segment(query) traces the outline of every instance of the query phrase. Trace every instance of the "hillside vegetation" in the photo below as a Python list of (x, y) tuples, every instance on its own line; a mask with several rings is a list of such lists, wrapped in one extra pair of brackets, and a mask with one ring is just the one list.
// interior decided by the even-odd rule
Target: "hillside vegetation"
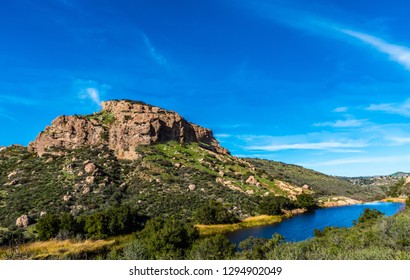
[(0, 226), (11, 229), (15, 227), (16, 219), (22, 215), (28, 215), (32, 224), (46, 213), (51, 214), (70, 213), (75, 216), (83, 216), (118, 205), (129, 205), (142, 216), (155, 217), (177, 217), (184, 220), (192, 220), (194, 211), (216, 201), (224, 209), (238, 219), (261, 214), (259, 205), (262, 198), (268, 194), (279, 195), (296, 199), (295, 194), (311, 194), (312, 191), (290, 186), (290, 189), (284, 189), (278, 186), (278, 182), (267, 173), (254, 167), (250, 162), (228, 155), (221, 155), (207, 149), (207, 146), (197, 143), (182, 145), (172, 142), (162, 144), (138, 147), (139, 158), (135, 160), (118, 160), (111, 150), (103, 147), (95, 148), (84, 148), (72, 150), (62, 150), (63, 156), (46, 154), (41, 157), (29, 152), (23, 146), (12, 146), (0, 152)]
[(309, 185), (315, 192), (315, 196), (343, 196), (350, 197), (355, 199), (367, 201), (380, 199), (386, 195), (387, 188), (391, 182), (391, 180), (382, 185), (372, 186), (365, 184), (353, 184), (349, 178), (343, 178), (335, 176), (330, 176), (310, 169), (304, 168), (300, 166), (278, 162), (260, 159), (252, 159), (250, 158), (246, 160), (254, 165), (258, 170), (262, 170), (271, 176), (276, 179), (285, 181), (293, 184), (297, 186)]

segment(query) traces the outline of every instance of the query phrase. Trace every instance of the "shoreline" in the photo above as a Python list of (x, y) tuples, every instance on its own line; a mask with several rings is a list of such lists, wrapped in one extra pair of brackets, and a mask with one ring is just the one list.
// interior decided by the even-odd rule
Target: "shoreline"
[(246, 218), (238, 223), (230, 224), (220, 224), (208, 225), (198, 224), (194, 226), (199, 230), (200, 236), (207, 236), (217, 234), (222, 234), (230, 232), (244, 228), (254, 227), (268, 225), (279, 223), (285, 218), (288, 218), (284, 215), (276, 215), (272, 216), (268, 215), (260, 215), (258, 216), (254, 216)]

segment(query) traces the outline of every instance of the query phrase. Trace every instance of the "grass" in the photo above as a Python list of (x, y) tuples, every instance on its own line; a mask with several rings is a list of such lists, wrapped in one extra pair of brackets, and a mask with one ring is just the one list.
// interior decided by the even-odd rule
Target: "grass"
[(112, 250), (121, 250), (126, 244), (132, 240), (133, 234), (114, 237), (106, 240), (87, 240), (83, 241), (67, 240), (62, 241), (54, 240), (39, 242), (34, 242), (11, 248), (10, 247), (0, 248), (0, 259), (38, 259), (42, 260), (49, 259), (76, 259), (93, 258), (97, 256), (108, 252)]
[(199, 231), (202, 236), (208, 235), (221, 234), (237, 230), (243, 228), (253, 227), (258, 226), (267, 225), (282, 222), (282, 217), (278, 215), (277, 216), (259, 215), (261, 216), (250, 217), (245, 219), (238, 223), (232, 224), (205, 225), (196, 225), (196, 227)]

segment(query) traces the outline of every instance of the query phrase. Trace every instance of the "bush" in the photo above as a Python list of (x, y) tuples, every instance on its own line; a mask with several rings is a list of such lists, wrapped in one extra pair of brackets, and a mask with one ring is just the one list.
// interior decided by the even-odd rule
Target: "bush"
[(38, 233), (38, 238), (41, 240), (49, 240), (52, 238), (56, 237), (60, 229), (60, 219), (58, 215), (52, 214), (46, 214), (40, 218), (36, 225), (36, 229)]
[(116, 208), (114, 207), (104, 211), (100, 211), (86, 217), (84, 223), (84, 230), (86, 234), (90, 237), (99, 239), (108, 237), (132, 232), (138, 229), (143, 219), (137, 215), (135, 211), (128, 206), (121, 206)]
[(212, 200), (206, 205), (197, 209), (193, 214), (193, 218), (196, 223), (209, 225), (212, 224), (228, 224), (237, 222), (239, 220), (235, 216), (226, 209), (225, 209), (221, 203)]
[(307, 208), (305, 209), (311, 210), (317, 208), (317, 205), (313, 197), (309, 194), (301, 194), (297, 196), (297, 205), (302, 208)]
[(141, 252), (140, 256), (147, 256), (147, 259), (184, 259), (186, 253), (191, 246), (193, 242), (199, 238), (199, 234), (197, 229), (193, 225), (172, 219), (165, 220), (160, 218), (155, 218), (148, 221), (144, 229), (137, 234), (137, 239), (141, 241), (137, 246)]
[(282, 209), (289, 210), (295, 208), (295, 206), (293, 202), (288, 198), (283, 196), (271, 196), (273, 195), (269, 196), (263, 197), (259, 205), (259, 210), (261, 214), (274, 215), (278, 215), (282, 214)]
[(235, 254), (235, 246), (223, 235), (217, 235), (198, 240), (193, 244), (192, 248), (189, 253), (188, 259), (201, 260), (225, 260), (232, 259)]
[(357, 223), (359, 224), (364, 223), (369, 221), (373, 221), (383, 216), (384, 216), (384, 214), (376, 209), (372, 209), (366, 208), (359, 218), (358, 219)]

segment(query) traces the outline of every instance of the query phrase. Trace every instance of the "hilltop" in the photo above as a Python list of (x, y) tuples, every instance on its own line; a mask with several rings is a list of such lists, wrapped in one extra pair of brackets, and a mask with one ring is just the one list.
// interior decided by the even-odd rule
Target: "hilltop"
[(297, 197), (313, 197), (318, 205), (342, 205), (364, 200), (371, 200), (384, 195), (382, 187), (363, 187), (337, 177), (328, 176), (302, 167), (264, 160), (239, 158), (234, 156), (215, 139), (211, 130), (189, 122), (177, 113), (143, 103), (129, 100), (114, 100), (103, 103), (101, 112), (83, 116), (60, 116), (44, 129), (28, 147), (15, 145), (0, 149), (0, 227), (12, 229), (16, 227), (28, 228), (46, 214), (68, 213), (76, 217), (84, 217), (123, 205), (131, 207), (140, 215), (148, 218), (157, 217), (174, 217), (187, 221), (195, 221), (195, 212), (213, 205), (235, 220), (266, 213), (262, 206), (271, 203), (271, 197), (279, 196), (289, 200), (282, 207), (290, 210), (303, 206)]

